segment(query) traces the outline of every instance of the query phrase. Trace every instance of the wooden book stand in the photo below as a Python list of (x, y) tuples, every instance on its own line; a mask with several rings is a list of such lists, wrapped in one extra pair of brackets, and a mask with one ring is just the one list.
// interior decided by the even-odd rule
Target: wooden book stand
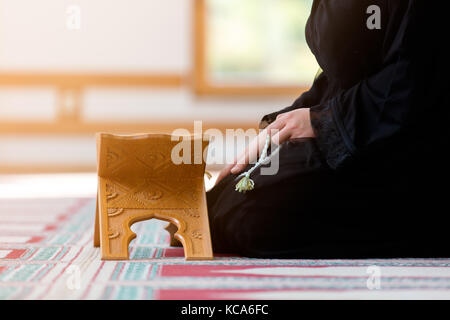
[[(120, 260), (129, 258), (129, 242), (137, 236), (129, 229), (133, 223), (154, 218), (171, 222), (166, 229), (171, 234), (171, 245), (183, 245), (186, 260), (204, 260), (213, 258), (206, 201), (204, 181), (205, 165), (203, 154), (209, 142), (203, 141), (203, 137), (176, 137), (181, 140), (172, 141), (172, 136), (160, 134), (149, 134), (129, 136), (119, 136), (100, 133), (97, 138), (98, 190), (94, 237), (94, 246), (101, 247), (101, 256), (103, 260)], [(183, 149), (181, 156), (191, 160), (191, 164), (175, 164), (172, 158), (174, 147), (180, 143), (182, 138), (187, 148)], [(180, 153), (176, 152), (177, 157)]]

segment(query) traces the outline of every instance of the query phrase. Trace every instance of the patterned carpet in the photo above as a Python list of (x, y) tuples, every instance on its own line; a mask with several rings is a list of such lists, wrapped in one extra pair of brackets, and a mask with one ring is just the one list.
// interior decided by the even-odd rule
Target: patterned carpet
[(139, 237), (131, 243), (131, 261), (100, 261), (99, 249), (92, 246), (92, 237), (95, 202), (93, 198), (42, 199), (0, 199), (0, 299), (450, 299), (450, 259), (383, 259), (361, 260), (266, 260), (219, 256), (214, 261), (192, 262), (184, 261), (182, 249), (168, 247), (168, 234), (162, 229), (165, 223), (157, 221), (141, 222), (132, 227)]

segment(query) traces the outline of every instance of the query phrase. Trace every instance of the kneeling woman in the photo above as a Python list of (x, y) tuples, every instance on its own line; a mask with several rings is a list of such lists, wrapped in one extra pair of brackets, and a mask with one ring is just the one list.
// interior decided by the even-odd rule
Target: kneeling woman
[[(217, 184), (207, 195), (214, 251), (232, 253), (254, 257), (281, 258), (335, 258), (425, 256), (449, 256), (449, 249), (445, 226), (442, 222), (445, 210), (445, 190), (436, 184), (437, 179), (445, 179), (448, 173), (447, 164), (443, 156), (444, 146), (448, 146), (448, 131), (445, 126), (449, 108), (445, 89), (449, 87), (441, 64), (445, 62), (439, 40), (438, 19), (426, 19), (439, 12), (435, 4), (425, 4), (420, 0), (341, 0), (337, 1), (315, 0), (306, 29), (307, 41), (323, 71), (316, 78), (310, 90), (301, 96), (289, 107), (264, 117), (261, 122), (262, 135), (278, 130), (272, 138), (280, 143), (279, 170), (276, 175), (262, 175), (260, 167), (253, 172), (254, 189), (243, 194), (235, 190), (239, 175), (252, 167), (248, 162), (253, 151), (249, 149), (221, 172)], [(380, 8), (381, 26), (375, 29), (367, 27), (367, 7), (376, 5)]]

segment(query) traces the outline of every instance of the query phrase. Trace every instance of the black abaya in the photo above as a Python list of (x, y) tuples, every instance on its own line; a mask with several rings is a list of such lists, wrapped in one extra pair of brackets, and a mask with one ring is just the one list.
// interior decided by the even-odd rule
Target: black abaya
[[(444, 152), (450, 138), (446, 127), (449, 105), (446, 90), (450, 87), (444, 71), (446, 63), (439, 35), (444, 25), (439, 19), (440, 9), (421, 0), (315, 0), (306, 30), (307, 41), (323, 71), (315, 80), (310, 90), (298, 98), (292, 106), (264, 117), (261, 122), (262, 128), (273, 121), (278, 114), (301, 108), (310, 108), (311, 122), (317, 138), (297, 139), (285, 143), (280, 152), (280, 169), (276, 175), (261, 175), (259, 170), (254, 171), (255, 190), (242, 194), (235, 191), (236, 175), (229, 175), (207, 194), (208, 206), (214, 251), (233, 253), (254, 257), (315, 258), (428, 256), (449, 256), (446, 226), (444, 222), (446, 189), (439, 186), (437, 180), (448, 181), (448, 167)], [(369, 29), (366, 25), (368, 7), (375, 4), (381, 8), (381, 29)]]

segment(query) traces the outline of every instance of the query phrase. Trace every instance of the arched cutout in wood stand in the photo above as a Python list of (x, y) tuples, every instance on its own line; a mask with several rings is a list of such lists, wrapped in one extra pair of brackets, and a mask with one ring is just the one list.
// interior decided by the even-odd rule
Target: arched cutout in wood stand
[[(122, 136), (100, 133), (97, 138), (98, 185), (97, 210), (95, 219), (94, 246), (101, 248), (101, 256), (103, 260), (118, 260), (129, 259), (129, 244), (137, 235), (130, 230), (131, 225), (137, 222), (154, 218), (171, 222), (166, 229), (171, 235), (171, 245), (183, 244), (186, 260), (202, 260), (213, 259), (204, 181), (205, 163), (203, 157), (209, 142), (202, 137), (177, 137), (161, 134), (150, 134)], [(177, 150), (173, 156), (184, 156), (184, 163), (176, 164), (172, 158), (172, 150)], [(180, 152), (176, 148), (181, 146), (185, 149)], [(189, 156), (191, 161), (186, 163)]]

